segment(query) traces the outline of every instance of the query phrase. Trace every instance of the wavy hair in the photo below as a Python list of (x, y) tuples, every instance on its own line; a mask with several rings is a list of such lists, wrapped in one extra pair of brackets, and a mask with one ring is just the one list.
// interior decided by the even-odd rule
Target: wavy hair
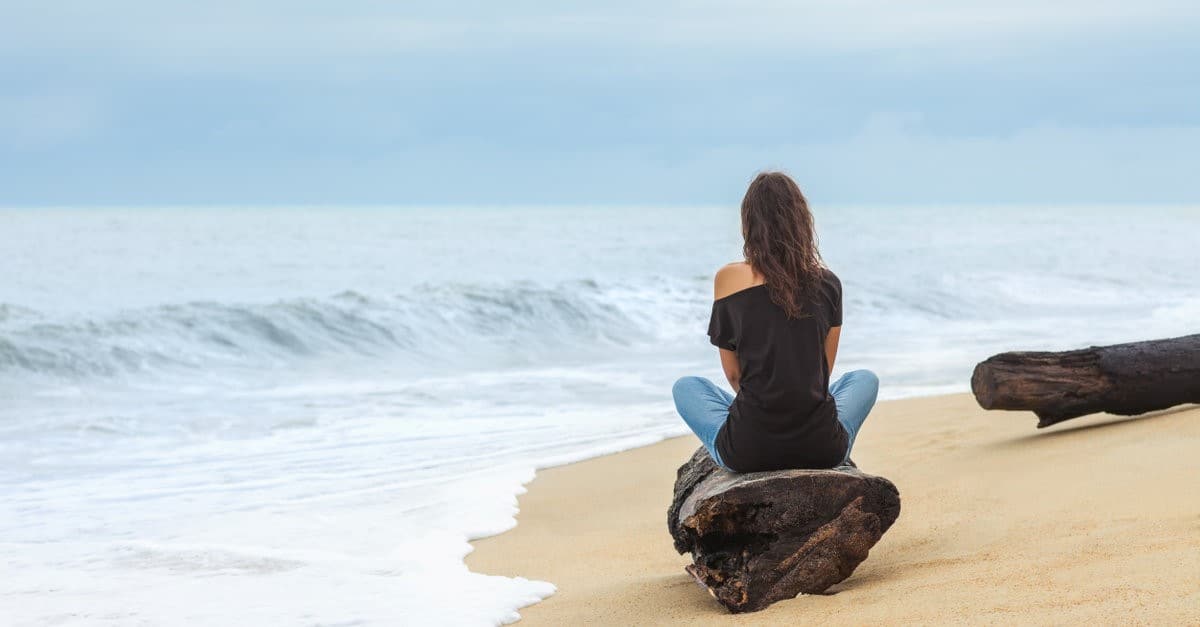
[(799, 187), (789, 176), (780, 172), (759, 173), (750, 184), (741, 204), (741, 217), (744, 242), (743, 251), (745, 259), (754, 271), (763, 276), (773, 302), (780, 306), (790, 319), (803, 316), (804, 304), (812, 300), (820, 283), (823, 264), (818, 248), (813, 219), (806, 200)]

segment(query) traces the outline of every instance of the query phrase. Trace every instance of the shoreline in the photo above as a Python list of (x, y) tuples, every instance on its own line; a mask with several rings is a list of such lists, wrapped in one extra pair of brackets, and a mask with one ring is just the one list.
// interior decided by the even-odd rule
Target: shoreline
[(682, 570), (690, 558), (674, 554), (664, 518), (676, 470), (699, 444), (690, 434), (611, 454), (539, 470), (520, 496), (516, 528), (475, 541), (465, 561), (471, 572), (548, 581), (558, 589), (550, 598), (520, 609), (523, 624), (691, 624), (717, 620), (749, 625), (794, 624), (797, 620), (853, 624), (869, 622), (1188, 622), (1200, 618), (1200, 496), (1194, 484), (1200, 469), (1200, 406), (1187, 406), (1137, 417), (1088, 416), (1038, 431), (1031, 412), (984, 412), (968, 393), (881, 401), (870, 416), (855, 447), (855, 458), (865, 472), (889, 477), (900, 489), (903, 509), (899, 520), (852, 575), (823, 595), (804, 595), (751, 614), (729, 615)]

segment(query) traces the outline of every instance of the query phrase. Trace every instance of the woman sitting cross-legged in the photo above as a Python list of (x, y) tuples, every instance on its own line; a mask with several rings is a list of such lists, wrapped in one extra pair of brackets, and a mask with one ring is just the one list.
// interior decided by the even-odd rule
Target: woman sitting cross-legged
[(812, 217), (800, 188), (784, 173), (760, 173), (749, 186), (741, 207), (744, 261), (726, 265), (716, 273), (712, 312), (708, 332), (712, 343), (719, 348), (721, 364), (736, 397), (705, 378), (690, 376), (679, 379), (672, 390), (677, 409), (717, 464), (736, 473), (801, 468), (830, 468), (847, 461), (856, 436), (876, 400), (879, 379), (869, 370), (852, 370), (830, 384), (842, 323), (842, 290), (839, 278), (823, 264), (817, 247)]

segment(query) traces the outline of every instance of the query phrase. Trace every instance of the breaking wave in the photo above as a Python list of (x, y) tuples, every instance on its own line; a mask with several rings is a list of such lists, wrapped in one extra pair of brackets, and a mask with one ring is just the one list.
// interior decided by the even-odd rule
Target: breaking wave
[[(589, 359), (612, 353), (615, 347), (669, 350), (702, 342), (709, 306), (709, 277), (650, 279), (636, 284), (575, 280), (548, 286), (520, 281), (501, 285), (427, 284), (402, 294), (383, 296), (347, 291), (323, 298), (295, 298), (266, 303), (192, 302), (121, 311), (94, 317), (56, 318), (15, 304), (0, 304), (0, 373), (23, 373), (58, 380), (112, 378), (166, 372), (219, 372), (234, 369), (286, 369), (339, 356), (353, 363), (386, 363), (390, 367), (443, 365), (461, 369)], [(848, 322), (854, 324), (858, 335), (891, 336), (935, 324), (940, 333), (960, 328), (974, 334), (980, 323), (1017, 335), (1062, 332), (1060, 329), (1086, 309), (1094, 327), (1110, 321), (1120, 327), (1132, 317), (1145, 316), (1145, 300), (1127, 285), (1106, 286), (1090, 277), (971, 276), (955, 273), (890, 284), (870, 281), (845, 287)], [(1167, 330), (1179, 326), (1176, 319), (1193, 309), (1158, 308), (1153, 311), (1155, 325)]]
[(666, 340), (672, 332), (692, 332), (702, 293), (687, 285), (603, 286), (587, 279), (548, 287), (524, 282), (500, 286), (450, 285), (426, 286), (401, 295), (378, 297), (349, 290), (329, 297), (290, 299), (264, 304), (193, 302), (122, 311), (98, 317), (57, 319), (17, 305), (0, 304), (0, 372), (22, 372), (61, 378), (109, 377), (166, 370), (235, 367), (270, 368), (333, 355), (361, 358), (458, 359), (476, 360), (515, 349), (525, 356), (561, 348), (625, 345)]

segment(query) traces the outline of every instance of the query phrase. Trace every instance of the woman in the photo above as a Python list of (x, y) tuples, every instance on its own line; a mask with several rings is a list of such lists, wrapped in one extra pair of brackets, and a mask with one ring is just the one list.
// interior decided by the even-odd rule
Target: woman
[(723, 369), (736, 397), (701, 377), (683, 377), (672, 388), (677, 411), (700, 439), (716, 463), (735, 473), (800, 468), (829, 468), (848, 461), (855, 437), (876, 399), (879, 379), (867, 369), (848, 372), (830, 386), (829, 379), (836, 357), (842, 321), (841, 280), (822, 263), (807, 202), (796, 183), (783, 173), (771, 172), (758, 175), (750, 185), (741, 205), (744, 261), (726, 265), (716, 273), (713, 308), (708, 332), (712, 343), (718, 347)]

